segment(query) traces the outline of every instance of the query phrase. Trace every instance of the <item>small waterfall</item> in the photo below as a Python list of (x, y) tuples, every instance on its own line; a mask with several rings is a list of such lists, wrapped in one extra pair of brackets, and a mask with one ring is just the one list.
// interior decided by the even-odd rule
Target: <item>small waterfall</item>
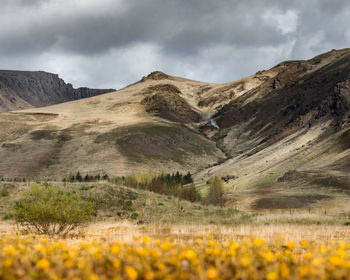
[(220, 128), (217, 124), (215, 120), (211, 119), (210, 118), (210, 122), (212, 126), (218, 129), (220, 129)]
[(205, 120), (208, 120), (210, 123), (210, 125), (217, 129), (221, 129), (220, 128), (217, 124), (215, 120), (212, 119), (212, 114), (209, 113), (205, 115)]

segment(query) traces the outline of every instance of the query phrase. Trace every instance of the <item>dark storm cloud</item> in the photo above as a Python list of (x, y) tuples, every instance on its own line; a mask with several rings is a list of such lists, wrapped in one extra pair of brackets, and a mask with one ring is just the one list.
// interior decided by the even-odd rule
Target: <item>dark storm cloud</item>
[[(260, 14), (269, 1), (245, 1), (244, 5), (239, 1), (208, 1), (203, 0), (181, 1), (148, 0), (138, 1), (125, 1), (126, 11), (122, 13), (117, 12), (121, 4), (115, 5), (111, 0), (109, 9), (96, 14), (94, 9), (81, 12), (76, 5), (67, 5), (67, 10), (60, 11), (52, 16), (47, 15), (48, 10), (44, 8), (49, 1), (31, 1), (37, 5), (41, 3), (41, 10), (35, 7), (32, 11), (36, 16), (22, 14), (21, 21), (26, 24), (20, 24), (21, 29), (11, 32), (19, 25), (14, 22), (3, 36), (3, 50), (10, 52), (39, 52), (48, 48), (53, 48), (82, 53), (98, 53), (103, 52), (111, 48), (120, 47), (137, 42), (151, 41), (163, 45), (170, 51), (192, 52), (212, 44), (223, 43), (235, 44), (244, 46), (251, 45), (259, 46), (283, 41), (287, 39), (279, 33), (274, 27), (266, 24), (261, 19)], [(17, 8), (21, 9), (22, 1), (17, 1)], [(75, 12), (68, 12), (73, 8)]]
[(350, 44), (349, 21), (350, 1), (336, 0), (311, 0), (307, 1), (267, 0), (222, 0), (218, 1), (206, 0), (109, 0), (3, 0), (0, 22), (0, 63), (8, 68), (36, 68), (58, 72), (66, 78), (80, 85), (84, 83), (91, 86), (120, 86), (138, 79), (142, 75), (156, 68), (172, 74), (216, 82), (232, 80), (255, 72), (261, 67), (267, 68), (282, 60), (294, 58), (306, 58), (328, 49), (345, 47)]

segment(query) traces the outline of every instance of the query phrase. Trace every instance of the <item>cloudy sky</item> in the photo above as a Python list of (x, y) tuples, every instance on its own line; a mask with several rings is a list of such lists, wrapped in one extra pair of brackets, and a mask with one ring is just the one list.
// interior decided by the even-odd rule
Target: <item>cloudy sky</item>
[(306, 59), (329, 50), (350, 47), (350, 0), (97, 0), (1, 0), (0, 31), (0, 69), (41, 70), (57, 73), (66, 81), (77, 87), (82, 86), (105, 88), (119, 88), (136, 81), (154, 70), (160, 70), (169, 74), (205, 81), (220, 83), (234, 80), (271, 67), (283, 60), (292, 59)]

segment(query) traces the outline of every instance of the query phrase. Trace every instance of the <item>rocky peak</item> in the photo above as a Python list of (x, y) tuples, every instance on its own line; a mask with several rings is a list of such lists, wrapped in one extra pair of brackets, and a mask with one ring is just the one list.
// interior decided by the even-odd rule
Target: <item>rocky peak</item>
[(148, 75), (147, 76), (142, 78), (141, 80), (142, 82), (146, 80), (158, 80), (169, 79), (170, 77), (170, 76), (160, 71), (154, 71), (152, 72)]

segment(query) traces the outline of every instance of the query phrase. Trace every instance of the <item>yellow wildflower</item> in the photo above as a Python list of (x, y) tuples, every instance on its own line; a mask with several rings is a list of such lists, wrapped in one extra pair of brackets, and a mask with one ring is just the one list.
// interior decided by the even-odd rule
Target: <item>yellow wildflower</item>
[(115, 244), (114, 244), (111, 249), (111, 254), (115, 254), (116, 255), (120, 252), (120, 248), (119, 245)]
[(4, 266), (7, 267), (11, 267), (13, 263), (13, 260), (9, 258), (7, 258), (4, 262)]
[(113, 261), (113, 266), (115, 269), (119, 269), (121, 266), (121, 261), (118, 259), (117, 259)]
[(342, 259), (340, 257), (336, 256), (331, 256), (329, 259), (329, 261), (332, 265), (337, 266), (341, 266), (342, 264)]
[(304, 277), (308, 275), (309, 271), (309, 267), (305, 266), (300, 266), (298, 270), (298, 273), (300, 277)]
[(37, 268), (45, 270), (49, 268), (50, 267), (50, 263), (47, 259), (43, 258), (45, 259), (41, 259), (37, 262), (36, 266)]
[(216, 279), (218, 278), (218, 274), (217, 270), (213, 267), (210, 267), (207, 271), (207, 273), (206, 274), (208, 279)]
[(9, 245), (3, 249), (4, 254), (7, 255), (13, 256), (17, 254), (17, 252), (16, 248), (12, 245), (11, 244)]
[(287, 242), (287, 245), (286, 245), (289, 250), (293, 250), (295, 246), (295, 243), (292, 241)]
[(99, 278), (97, 274), (93, 274), (90, 276), (90, 280), (99, 280)]
[(269, 252), (266, 253), (264, 257), (265, 257), (265, 258), (268, 262), (272, 262), (274, 259), (274, 254), (273, 253), (269, 251)]
[(278, 278), (278, 274), (274, 271), (269, 271), (271, 272), (267, 273), (266, 278), (266, 280), (277, 280)]
[(286, 263), (281, 263), (280, 270), (282, 279), (283, 278), (288, 278), (290, 275), (290, 270), (287, 265)]
[(185, 258), (186, 258), (190, 260), (192, 260), (196, 258), (197, 256), (197, 254), (192, 250), (188, 250), (185, 252), (185, 256), (184, 254)]
[(265, 240), (260, 238), (255, 238), (254, 237), (253, 242), (256, 247), (260, 247), (261, 246), (265, 243)]
[(126, 266), (125, 269), (126, 275), (127, 275), (129, 279), (133, 280), (137, 279), (138, 275), (137, 271), (132, 267), (130, 266)]
[(307, 249), (309, 245), (308, 241), (304, 240), (302, 240), (301, 239), (300, 244), (304, 249)]
[(240, 264), (244, 267), (246, 267), (250, 265), (251, 263), (251, 258), (247, 256), (244, 257), (240, 259)]
[(143, 242), (148, 245), (150, 242), (150, 237), (147, 236), (143, 236)]
[(165, 242), (160, 245), (162, 246), (160, 246), (162, 251), (168, 251), (170, 248), (170, 244), (167, 242)]

